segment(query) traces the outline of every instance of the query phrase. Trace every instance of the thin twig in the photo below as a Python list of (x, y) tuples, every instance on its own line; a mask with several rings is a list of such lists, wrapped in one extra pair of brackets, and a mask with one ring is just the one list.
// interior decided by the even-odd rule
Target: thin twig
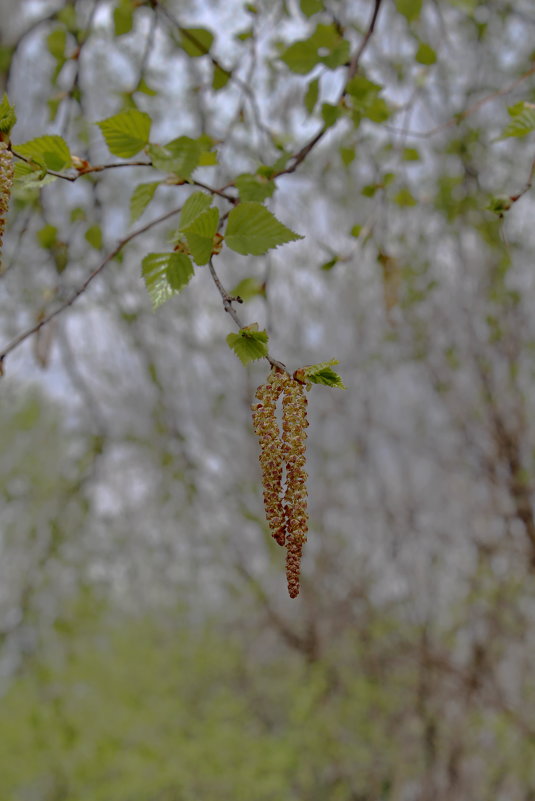
[(71, 296), (52, 312), (47, 315), (35, 325), (15, 337), (3, 350), (0, 354), (0, 375), (3, 374), (3, 368), (5, 357), (27, 339), (39, 331), (74, 303), (86, 290), (93, 281), (130, 241), (164, 221), (179, 213), (181, 206), (170, 211), (141, 227), (122, 239), (118, 244), (88, 276), (80, 286), (75, 290)]
[[(224, 309), (230, 316), (240, 330), (245, 327), (239, 316), (236, 312), (232, 304), (236, 302), (236, 298), (232, 297), (227, 291), (223, 285), (213, 265), (213, 259), (210, 259), (209, 264), (209, 268), (211, 276), (221, 296)], [(271, 357), (268, 353), (265, 357), (271, 366), (287, 372), (285, 365), (279, 361)]]

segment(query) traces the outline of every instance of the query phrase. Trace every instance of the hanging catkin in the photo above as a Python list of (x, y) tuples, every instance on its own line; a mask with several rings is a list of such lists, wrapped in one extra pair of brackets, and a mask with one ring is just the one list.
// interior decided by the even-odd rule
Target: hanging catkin
[[(253, 404), (253, 426), (259, 441), (264, 501), (267, 522), (273, 536), (280, 545), (287, 545), (286, 570), (289, 594), (293, 599), (298, 595), (300, 587), (300, 570), (302, 550), (307, 537), (308, 523), (305, 460), (305, 446), (307, 422), (307, 403), (303, 384), (282, 371), (273, 370), (266, 383), (258, 387), (256, 394), (258, 403)], [(277, 400), (282, 395), (282, 433), (277, 418)]]
[(12, 188), (14, 168), (13, 163), (13, 158), (6, 142), (0, 139), (0, 261), (1, 261), (3, 238), (5, 230), (10, 197)]

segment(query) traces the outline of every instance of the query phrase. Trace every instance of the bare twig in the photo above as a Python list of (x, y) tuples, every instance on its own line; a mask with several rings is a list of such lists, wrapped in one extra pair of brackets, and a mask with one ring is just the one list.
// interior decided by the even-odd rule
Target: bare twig
[(35, 325), (16, 336), (3, 350), (0, 354), (0, 374), (2, 374), (5, 357), (27, 339), (39, 331), (74, 303), (86, 290), (93, 281), (128, 243), (148, 230), (165, 221), (181, 211), (181, 206), (170, 211), (141, 227), (122, 239), (114, 249), (105, 258), (87, 277), (81, 285), (74, 291), (72, 295), (53, 311), (44, 317)]

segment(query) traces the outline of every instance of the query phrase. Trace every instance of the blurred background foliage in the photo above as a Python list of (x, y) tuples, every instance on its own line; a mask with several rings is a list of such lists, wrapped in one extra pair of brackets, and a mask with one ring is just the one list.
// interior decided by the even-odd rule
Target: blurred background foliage
[[(205, 267), (185, 290), (154, 314), (140, 276), (141, 259), (152, 249), (168, 249), (173, 223), (134, 239), (70, 309), (7, 357), (0, 387), (0, 691), (0, 797), (8, 801), (268, 801), (511, 801), (535, 800), (535, 542), (534, 319), (533, 135), (526, 120), (535, 97), (535, 14), (531, 0), (385, 0), (358, 75), (378, 86), (362, 85), (361, 106), (345, 116), (334, 103), (345, 77), (334, 29), (354, 52), (369, 23), (373, 3), (313, 0), (270, 2), (0, 0), (0, 78), (18, 112), (15, 145), (45, 133), (60, 133), (78, 156), (98, 165), (111, 161), (95, 121), (133, 105), (151, 114), (157, 142), (181, 135), (212, 137), (219, 162), (196, 170), (196, 179), (216, 188), (298, 151), (324, 122), (335, 123), (294, 173), (280, 177), (268, 205), (305, 239), (255, 260), (224, 251), (217, 261), (226, 286), (242, 286), (244, 318), (269, 329), (272, 354), (293, 369), (337, 356), (347, 392), (313, 387), (309, 397), (310, 533), (299, 600), (287, 599), (280, 552), (266, 530), (249, 404), (267, 369), (259, 363), (244, 369), (224, 341), (231, 327)], [(12, 201), (0, 280), (4, 345), (67, 297), (127, 233), (131, 191), (150, 177), (141, 166), (18, 190)], [(209, 29), (216, 36), (210, 54), (234, 76), (226, 84), (210, 57), (197, 54), (180, 35), (182, 27)], [(190, 187), (161, 185), (141, 223), (185, 201)], [(527, 130), (503, 138), (517, 105)], [(296, 47), (320, 25), (331, 26), (328, 38)]]

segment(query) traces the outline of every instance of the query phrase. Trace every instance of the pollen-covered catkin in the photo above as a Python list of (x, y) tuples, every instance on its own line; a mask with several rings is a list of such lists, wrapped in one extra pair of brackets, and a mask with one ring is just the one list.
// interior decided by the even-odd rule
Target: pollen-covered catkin
[(261, 385), (256, 392), (257, 403), (252, 405), (253, 415), (253, 426), (260, 445), (260, 453), (259, 458), (262, 471), (263, 494), (266, 517), (272, 535), (281, 547), (285, 544), (285, 514), (282, 499), (283, 447), (276, 415), (276, 408), (278, 399), (282, 391), (286, 375), (279, 372), (273, 371), (265, 384)]
[(2, 247), (11, 192), (13, 181), (14, 168), (12, 155), (5, 141), (0, 140), (0, 259), (1, 257)]
[(304, 385), (289, 376), (284, 386), (283, 409), (283, 455), (286, 465), (286, 486), (284, 498), (284, 508), (286, 520), (286, 544), (287, 550), (286, 571), (289, 595), (293, 599), (299, 594), (301, 558), (303, 546), (307, 539), (308, 524), (306, 480), (308, 475), (305, 469), (307, 428), (307, 399), (304, 393)]

